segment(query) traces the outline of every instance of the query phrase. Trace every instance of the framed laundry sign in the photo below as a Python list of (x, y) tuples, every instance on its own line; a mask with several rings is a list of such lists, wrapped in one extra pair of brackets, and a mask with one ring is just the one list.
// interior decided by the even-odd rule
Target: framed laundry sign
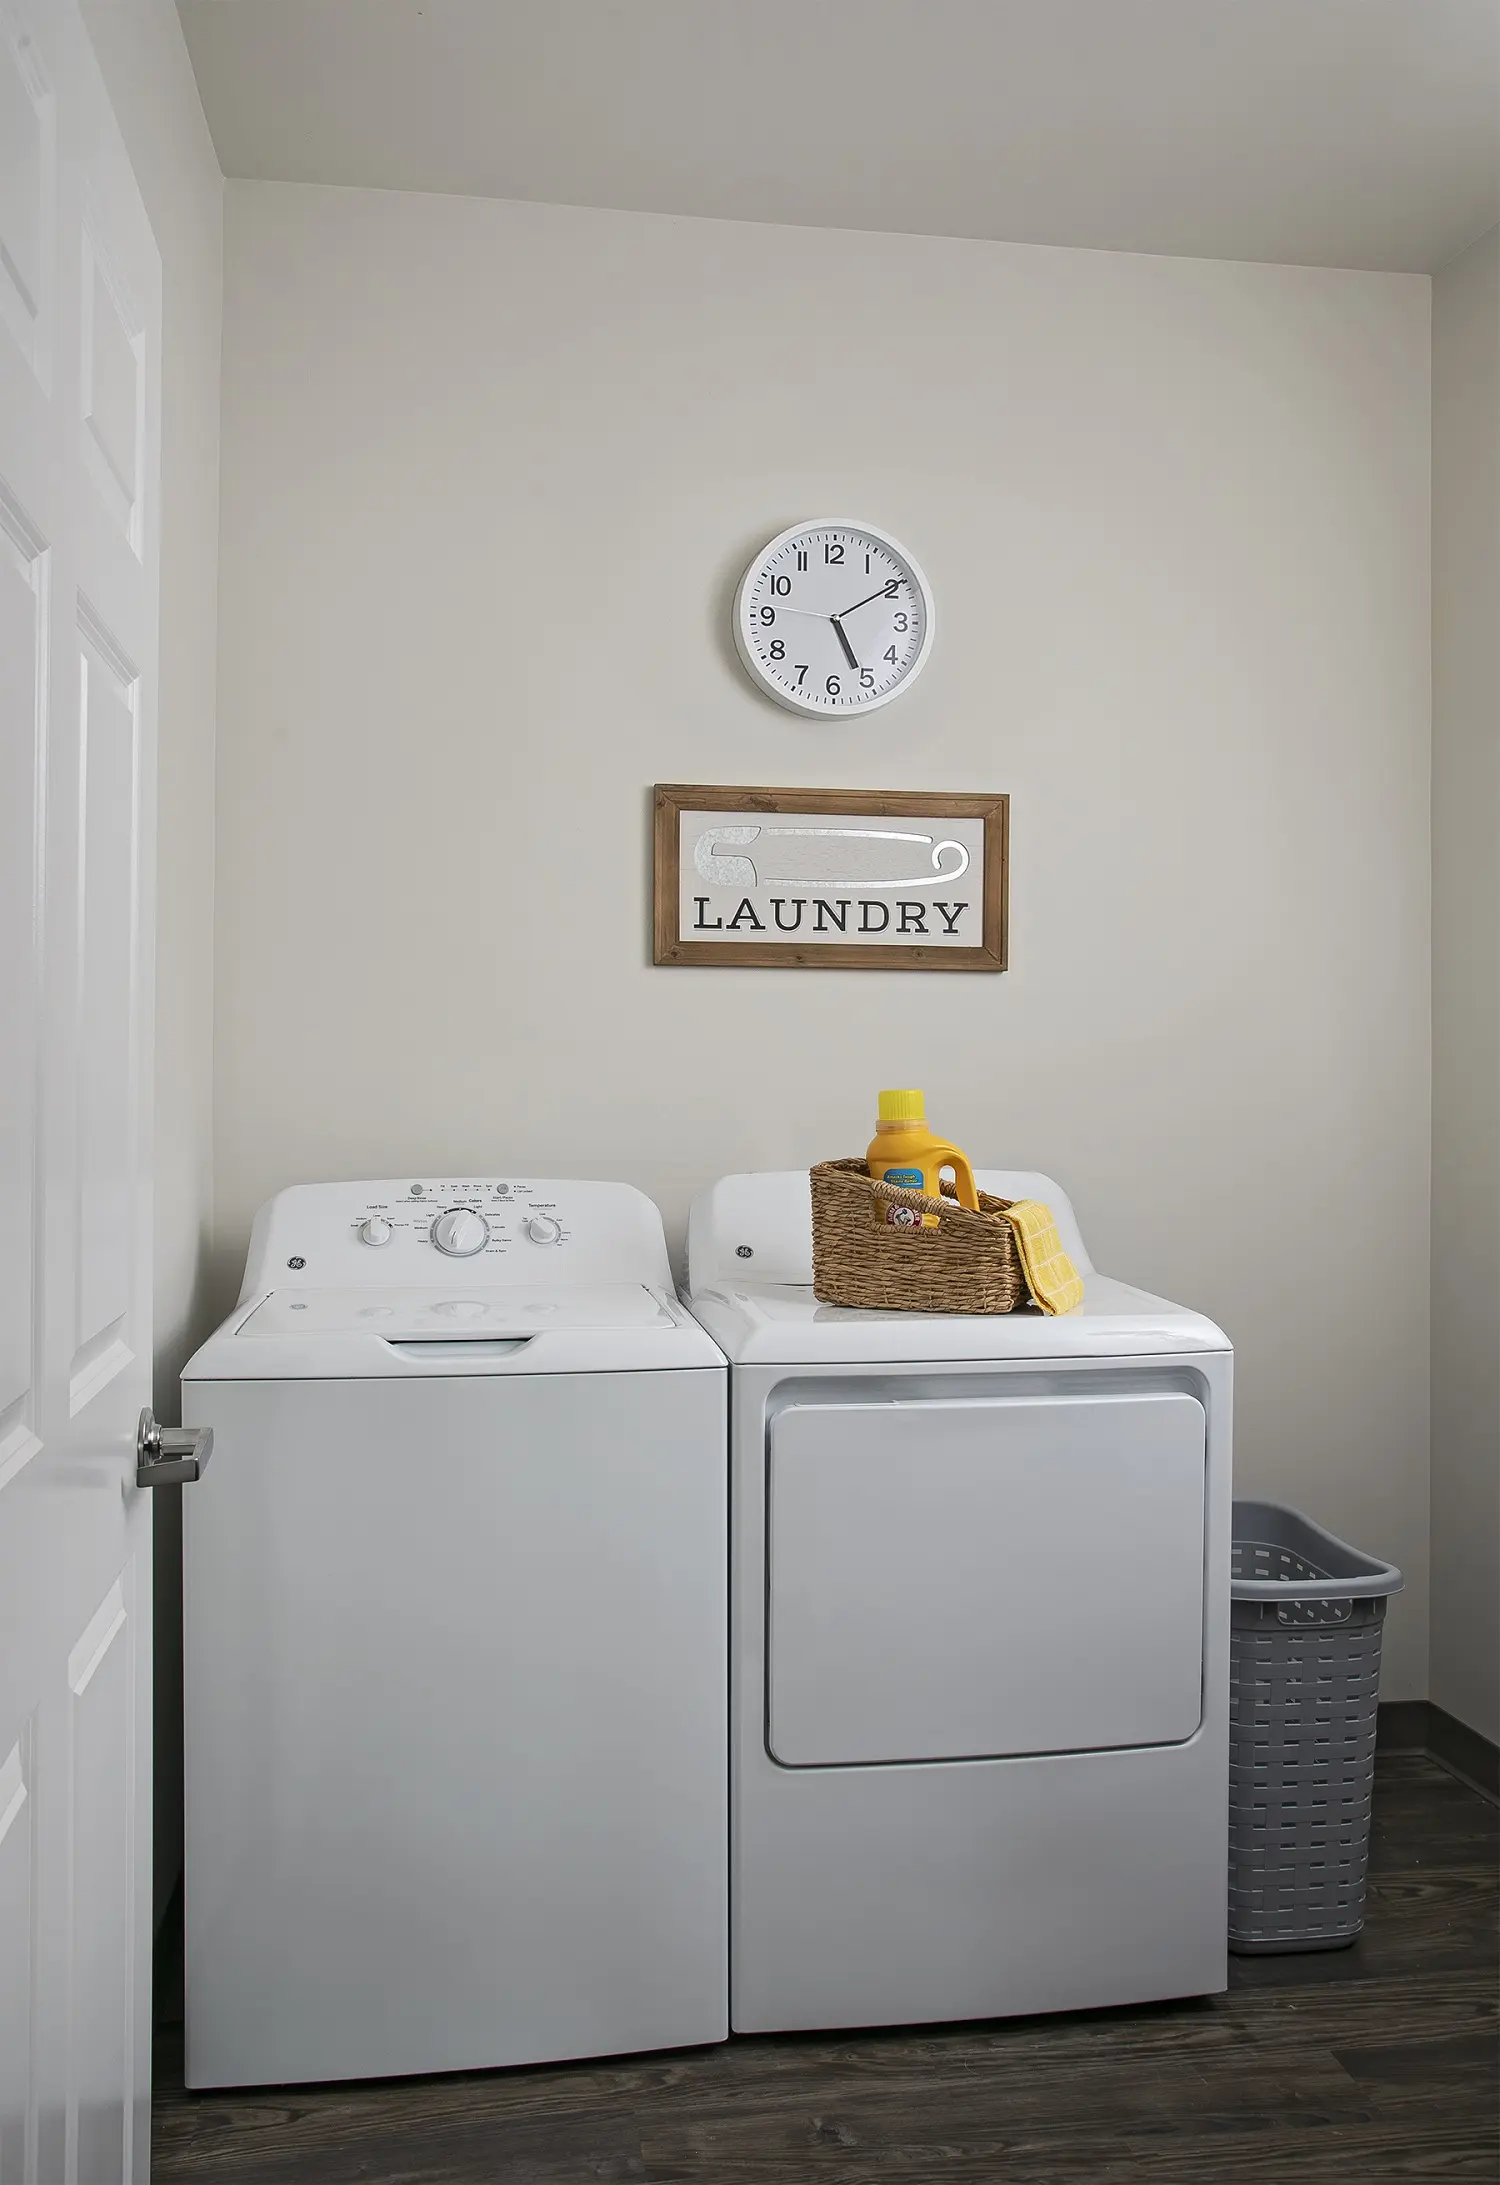
[(657, 964), (808, 968), (1001, 971), (1005, 969), (1008, 890), (1008, 797), (996, 795), (658, 785), (655, 790), (654, 960)]

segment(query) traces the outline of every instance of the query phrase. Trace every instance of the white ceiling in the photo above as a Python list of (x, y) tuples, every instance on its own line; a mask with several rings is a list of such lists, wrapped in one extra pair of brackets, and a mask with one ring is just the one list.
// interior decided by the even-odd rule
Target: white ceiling
[(228, 175), (481, 195), (754, 220), (1366, 268), (1432, 270), (1500, 219), (1500, 0), (178, 0), (220, 162)]

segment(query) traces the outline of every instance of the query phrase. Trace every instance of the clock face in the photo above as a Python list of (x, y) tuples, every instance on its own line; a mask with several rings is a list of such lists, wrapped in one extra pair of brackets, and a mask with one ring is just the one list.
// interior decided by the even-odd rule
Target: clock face
[(777, 702), (800, 713), (835, 717), (863, 713), (888, 702), (910, 684), (926, 660), (933, 629), (931, 596), (922, 573), (910, 555), (888, 536), (867, 526), (821, 521), (797, 525), (773, 539), (747, 570), (736, 597), (734, 614), (736, 645), (753, 679)]

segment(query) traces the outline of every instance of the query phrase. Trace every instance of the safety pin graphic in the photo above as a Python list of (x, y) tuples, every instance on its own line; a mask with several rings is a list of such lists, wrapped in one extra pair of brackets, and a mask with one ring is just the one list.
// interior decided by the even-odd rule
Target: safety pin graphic
[[(755, 859), (743, 853), (751, 843), (767, 845), (774, 839), (793, 838), (908, 843), (928, 848), (931, 872), (900, 879), (867, 879), (851, 874), (847, 883), (867, 892), (929, 887), (957, 880), (968, 870), (971, 860), (967, 847), (950, 839), (935, 842), (933, 835), (882, 829), (735, 826), (708, 828), (694, 842), (693, 861), (697, 873), (711, 885), (744, 888), (777, 883), (836, 884), (833, 876), (770, 869), (787, 862), (786, 853), (779, 858), (774, 850)], [(958, 862), (944, 865), (942, 861), (947, 852), (953, 852)]]

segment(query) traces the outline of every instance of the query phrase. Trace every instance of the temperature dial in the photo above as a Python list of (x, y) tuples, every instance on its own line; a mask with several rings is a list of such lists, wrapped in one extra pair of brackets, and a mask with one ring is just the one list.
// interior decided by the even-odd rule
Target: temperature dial
[(448, 1256), (461, 1257), (471, 1256), (479, 1252), (489, 1240), (489, 1227), (483, 1216), (468, 1208), (453, 1208), (441, 1213), (431, 1226), (431, 1241), (438, 1250)]
[(378, 1247), (387, 1245), (391, 1240), (393, 1232), (391, 1225), (386, 1219), (377, 1215), (363, 1220), (358, 1227), (358, 1235), (361, 1242), (367, 1246)]
[(535, 1214), (526, 1221), (525, 1232), (529, 1240), (537, 1244), (550, 1244), (559, 1241), (561, 1235), (560, 1224), (550, 1216)]

